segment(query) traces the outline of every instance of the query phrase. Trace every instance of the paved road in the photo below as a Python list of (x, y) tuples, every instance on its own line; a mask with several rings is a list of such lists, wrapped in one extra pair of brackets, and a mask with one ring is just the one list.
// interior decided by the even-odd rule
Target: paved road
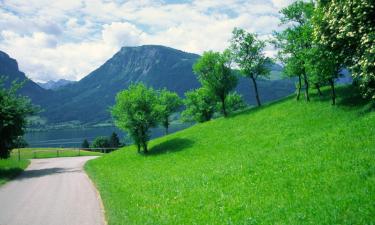
[(16, 179), (0, 187), (0, 225), (105, 225), (100, 200), (94, 187), (83, 170), (83, 166), (85, 162), (96, 157), (68, 157), (64, 158), (42, 159), (32, 160), (30, 166)]

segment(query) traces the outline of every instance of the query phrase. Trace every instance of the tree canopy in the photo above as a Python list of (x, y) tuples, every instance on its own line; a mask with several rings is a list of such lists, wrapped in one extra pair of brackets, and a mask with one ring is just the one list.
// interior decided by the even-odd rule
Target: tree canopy
[(230, 56), (229, 52), (220, 53), (218, 52), (209, 51), (203, 53), (202, 57), (194, 64), (193, 69), (198, 78), (202, 85), (204, 87), (215, 97), (220, 101), (222, 108), (222, 112), (224, 116), (228, 115), (225, 102), (226, 98), (230, 92), (234, 90), (237, 84), (238, 80), (232, 71), (230, 67)]
[(159, 114), (161, 124), (163, 125), (165, 129), (165, 133), (168, 134), (168, 129), (170, 125), (170, 118), (172, 114), (176, 112), (180, 108), (182, 104), (182, 100), (180, 98), (177, 94), (178, 93), (171, 92), (164, 88), (164, 89), (160, 90), (158, 95), (159, 99), (160, 109), (160, 116)]
[(261, 76), (264, 77), (268, 77), (270, 72), (269, 68), (267, 66), (272, 61), (264, 55), (264, 49), (267, 44), (263, 41), (259, 40), (256, 34), (250, 33), (244, 30), (245, 29), (235, 28), (232, 33), (232, 36), (230, 49), (232, 57), (239, 67), (242, 75), (251, 79), (253, 83), (256, 99), (258, 106), (262, 105), (261, 104), (256, 80)]
[(342, 64), (350, 68), (354, 78), (359, 81), (364, 96), (375, 99), (375, 13), (374, 0), (333, 0), (329, 1), (325, 0), (319, 0), (317, 6), (318, 6), (315, 14), (314, 35), (318, 42), (333, 54), (338, 61), (342, 62)]
[(0, 82), (0, 158), (8, 158), (10, 153), (11, 149), (17, 146), (18, 141), (24, 133), (24, 130), (27, 124), (27, 117), (35, 113), (37, 109), (33, 106), (28, 98), (21, 96), (17, 95), (17, 90), (24, 84), (20, 83), (13, 83), (12, 87), (8, 89), (3, 87), (3, 81), (1, 77)]
[(212, 95), (206, 88), (203, 87), (198, 89), (191, 91), (185, 93), (185, 99), (183, 100), (186, 107), (186, 109), (182, 112), (182, 116), (183, 120), (188, 121), (204, 122), (207, 121), (211, 120), (214, 114), (215, 110), (216, 100)]
[(150, 128), (154, 127), (157, 125), (160, 113), (160, 106), (158, 103), (158, 97), (155, 90), (147, 87), (141, 83), (129, 85), (129, 88), (118, 93), (116, 97), (116, 103), (112, 109), (112, 113), (116, 125), (121, 129), (126, 130), (138, 148), (139, 153), (142, 146), (144, 153), (148, 152), (147, 144), (150, 138)]

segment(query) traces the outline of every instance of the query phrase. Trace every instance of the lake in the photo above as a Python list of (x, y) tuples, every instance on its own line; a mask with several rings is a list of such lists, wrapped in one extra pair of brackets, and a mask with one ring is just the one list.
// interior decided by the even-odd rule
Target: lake
[[(26, 140), (30, 147), (80, 147), (84, 139), (87, 139), (91, 144), (94, 139), (99, 136), (105, 136), (109, 137), (114, 131), (119, 135), (121, 142), (124, 142), (128, 144), (133, 142), (127, 137), (126, 133), (113, 126), (111, 127), (78, 128), (60, 129), (54, 129), (43, 131), (29, 131), (24, 135), (24, 139)], [(188, 123), (186, 124), (172, 124), (169, 129), (170, 133), (172, 133), (186, 128), (192, 125)], [(152, 129), (152, 138), (156, 138), (164, 135), (164, 128), (159, 127)]]

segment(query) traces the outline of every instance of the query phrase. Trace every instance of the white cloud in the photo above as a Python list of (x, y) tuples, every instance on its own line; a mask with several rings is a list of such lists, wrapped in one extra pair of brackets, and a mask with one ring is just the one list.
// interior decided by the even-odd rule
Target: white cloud
[[(213, 50), (220, 51), (227, 48), (233, 27), (242, 27), (249, 31), (258, 33), (263, 37), (267, 37), (274, 29), (278, 29), (279, 22), (277, 12), (292, 0), (230, 0), (224, 1), (202, 0), (169, 4), (161, 0), (132, 0), (121, 3), (119, 1), (89, 0), (78, 1), (74, 0), (55, 1), (43, 0), (2, 0), (0, 4), (0, 49), (5, 51), (18, 60), (21, 69), (31, 78), (38, 81), (56, 80), (61, 78), (78, 80), (101, 65), (123, 46), (132, 46), (146, 44), (158, 44), (165, 45), (190, 52), (201, 53), (206, 50)], [(267, 47), (267, 55), (273, 55), (275, 50)]]
[(115, 22), (110, 24), (105, 24), (103, 27), (102, 35), (103, 41), (109, 45), (110, 46), (116, 46), (119, 48), (126, 45), (129, 46), (134, 46), (139, 45), (146, 34), (142, 31), (138, 29), (135, 25), (125, 22), (123, 23), (119, 22)]

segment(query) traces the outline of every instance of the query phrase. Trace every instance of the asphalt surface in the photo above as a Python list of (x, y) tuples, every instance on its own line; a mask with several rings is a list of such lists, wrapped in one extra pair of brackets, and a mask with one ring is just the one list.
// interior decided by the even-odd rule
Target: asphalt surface
[(87, 161), (96, 157), (74, 157), (43, 159), (34, 159), (26, 170), (20, 176), (0, 187), (0, 225), (105, 225), (104, 217), (101, 205), (100, 199), (95, 188), (83, 170), (83, 165)]

